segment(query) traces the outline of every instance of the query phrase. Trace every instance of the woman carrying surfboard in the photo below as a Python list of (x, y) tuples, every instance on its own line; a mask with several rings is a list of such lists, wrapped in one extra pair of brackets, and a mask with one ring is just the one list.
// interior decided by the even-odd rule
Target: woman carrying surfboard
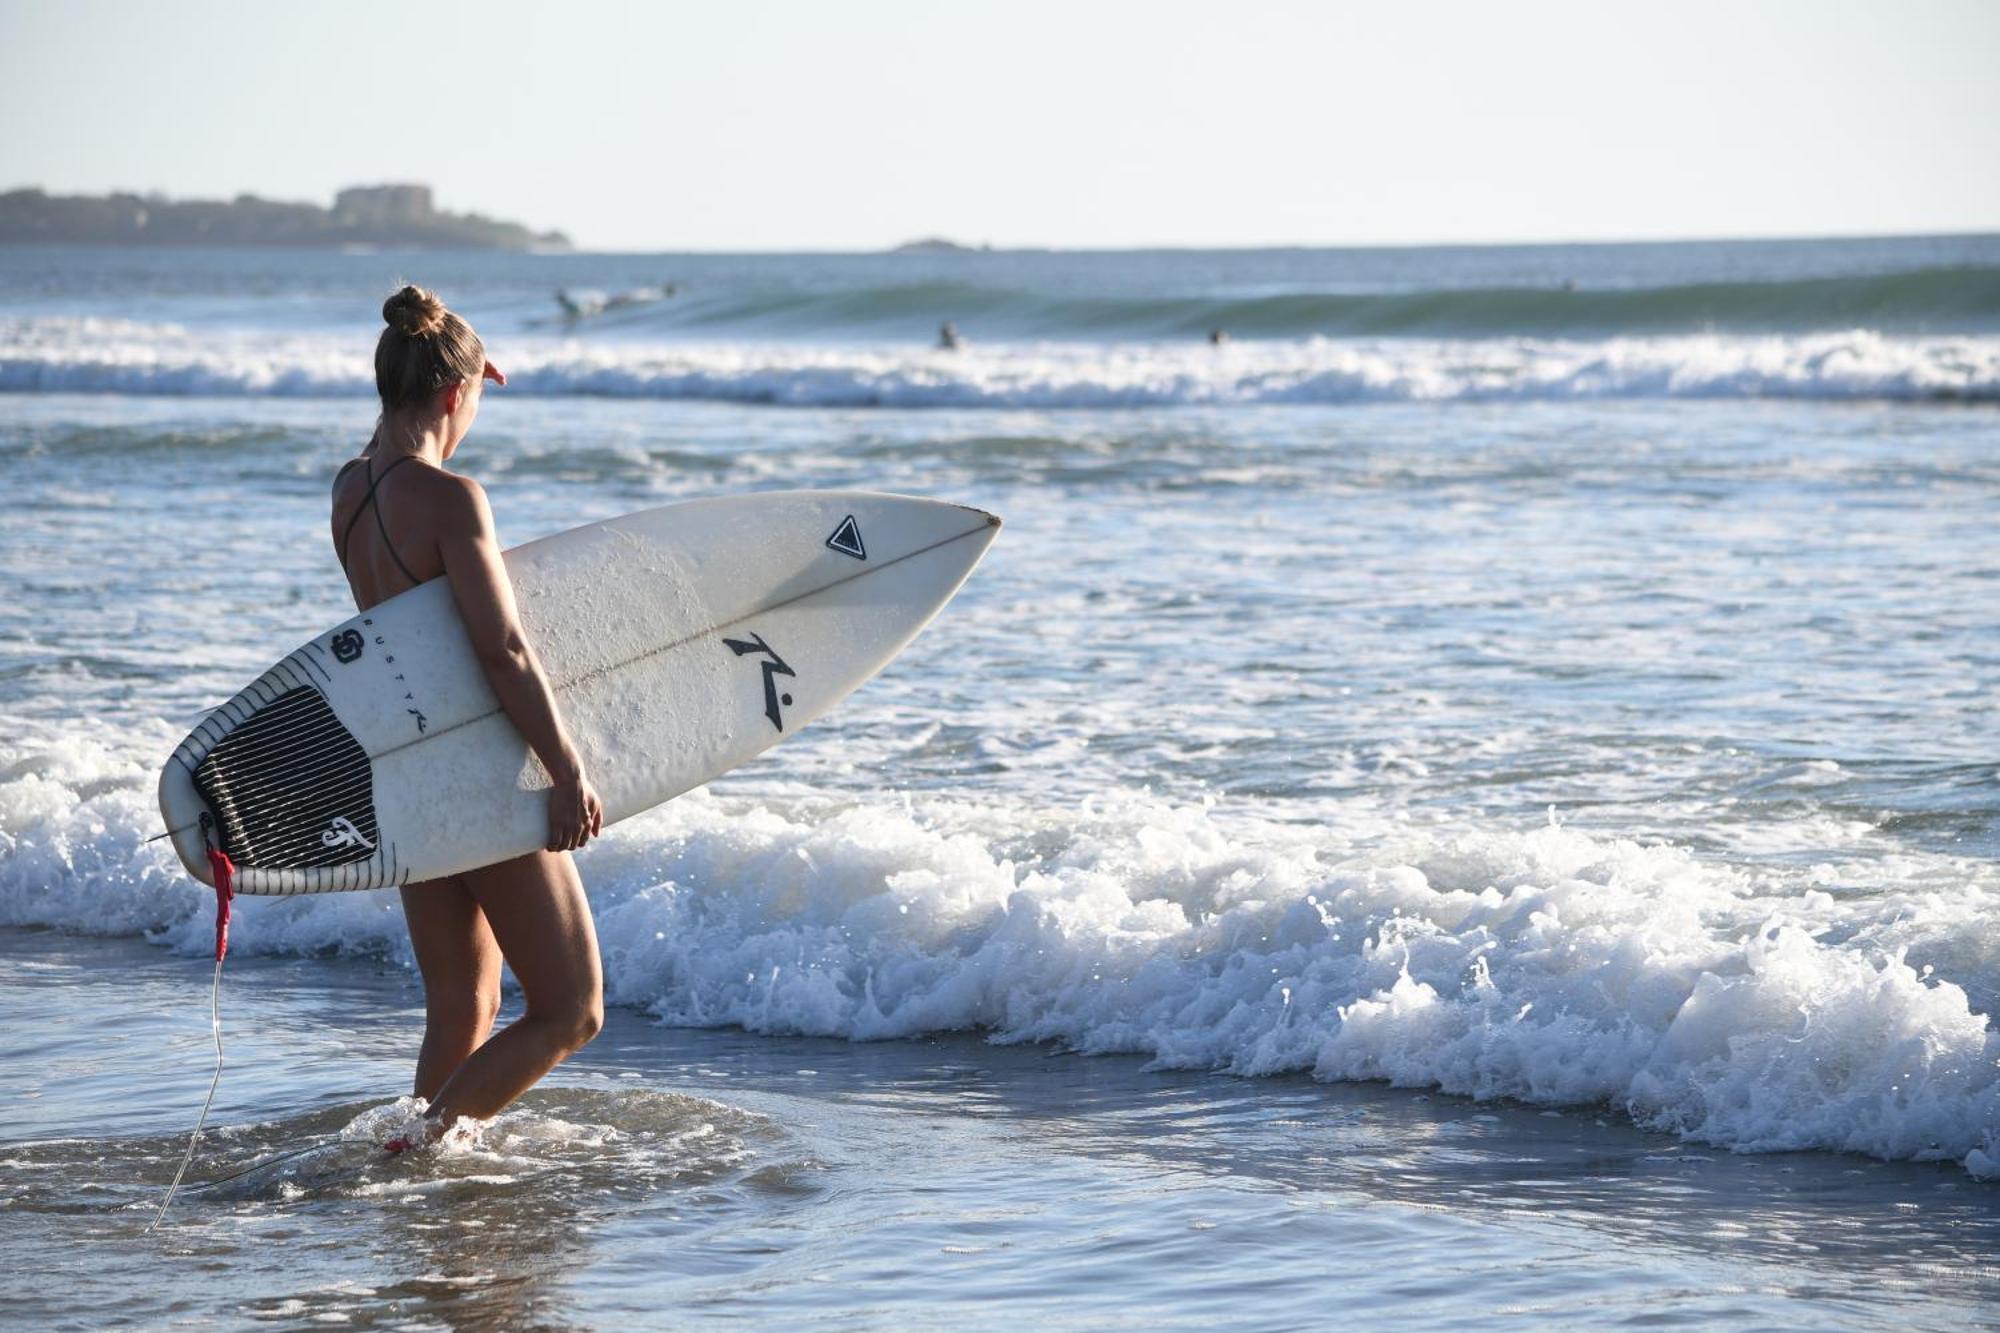
[[(399, 890), (426, 994), (426, 1028), (416, 1070), (414, 1094), (427, 1100), (433, 1138), (461, 1116), (489, 1119), (595, 1035), (602, 1024), (602, 976), (592, 915), (570, 853), (601, 831), (604, 810), (565, 725), (547, 677), (521, 624), (487, 500), (479, 483), (445, 469), (476, 419), (485, 380), (506, 384), (470, 326), (425, 289), (406, 285), (387, 300), (374, 362), (382, 412), (376, 434), (362, 454), (342, 468), (333, 485), (332, 536), (359, 610), (365, 610), (421, 582), (444, 576), (492, 691), (551, 779), (547, 847), (455, 876), (409, 884)], [(526, 999), (523, 1016), (488, 1040), (499, 1006), (502, 959), (511, 967)]]

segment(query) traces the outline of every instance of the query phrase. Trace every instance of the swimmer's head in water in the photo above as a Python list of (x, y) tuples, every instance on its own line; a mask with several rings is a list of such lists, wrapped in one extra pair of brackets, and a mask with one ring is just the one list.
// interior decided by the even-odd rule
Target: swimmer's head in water
[(384, 412), (431, 406), (439, 392), (457, 385), (476, 386), (484, 375), (500, 380), (498, 372), (490, 369), (481, 340), (461, 317), (447, 309), (434, 293), (416, 286), (404, 286), (385, 301), (382, 314), (388, 327), (382, 333), (374, 356), (377, 386)]

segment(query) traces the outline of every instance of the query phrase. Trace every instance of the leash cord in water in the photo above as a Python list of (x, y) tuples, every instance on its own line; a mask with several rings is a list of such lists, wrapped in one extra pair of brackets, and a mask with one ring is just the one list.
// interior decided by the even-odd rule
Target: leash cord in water
[(211, 1028), (215, 1051), (215, 1065), (211, 1082), (198, 1119), (179, 1167), (156, 1216), (145, 1230), (149, 1235), (164, 1219), (183, 1181), (202, 1133), (218, 1086), (224, 1058), (221, 1028), (219, 1018), (219, 988), (222, 971), (222, 959), (218, 956), (215, 965), (211, 994)]
[(283, 1162), (296, 1159), (321, 1150), (340, 1141), (337, 1136), (324, 1136), (300, 1147), (283, 1151), (253, 1162), (231, 1173), (187, 1188), (188, 1193), (195, 1194), (214, 1189)]
[(219, 837), (210, 815), (204, 812), (200, 818), (217, 904), (214, 954), (215, 964), (211, 992), (211, 1032), (215, 1049), (215, 1068), (208, 1091), (182, 1161), (159, 1211), (144, 1233), (149, 1235), (164, 1218), (184, 1178), (201, 1135), (218, 1087), (224, 1056), (219, 1011), (219, 990), (223, 964), (227, 950), (235, 868), (231, 859), (219, 843)]

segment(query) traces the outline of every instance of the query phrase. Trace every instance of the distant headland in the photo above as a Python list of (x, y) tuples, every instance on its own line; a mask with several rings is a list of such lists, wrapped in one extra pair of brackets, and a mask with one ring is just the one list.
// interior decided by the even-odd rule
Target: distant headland
[(927, 237), (902, 243), (893, 247), (888, 253), (922, 255), (966, 254), (992, 250), (990, 245), (973, 247), (940, 237)]
[(571, 243), (562, 232), (537, 233), (520, 224), (436, 210), (430, 186), (419, 184), (392, 184), (342, 189), (330, 209), (315, 204), (273, 201), (244, 193), (229, 201), (171, 200), (157, 195), (53, 196), (36, 187), (0, 193), (0, 243), (43, 243), (333, 247), (349, 245), (448, 249), (568, 250)]

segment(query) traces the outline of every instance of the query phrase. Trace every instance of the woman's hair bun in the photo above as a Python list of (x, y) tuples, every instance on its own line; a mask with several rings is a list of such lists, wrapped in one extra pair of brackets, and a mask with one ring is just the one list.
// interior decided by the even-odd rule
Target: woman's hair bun
[(462, 317), (448, 310), (432, 291), (407, 284), (384, 301), (383, 316), (387, 326), (377, 338), (375, 357), (376, 384), (386, 412), (435, 405), (435, 393), (453, 384), (479, 380), (485, 365), (484, 345)]
[(383, 308), (383, 317), (390, 327), (409, 337), (426, 337), (437, 333), (442, 329), (447, 311), (443, 303), (430, 291), (413, 285), (406, 285), (387, 299)]

